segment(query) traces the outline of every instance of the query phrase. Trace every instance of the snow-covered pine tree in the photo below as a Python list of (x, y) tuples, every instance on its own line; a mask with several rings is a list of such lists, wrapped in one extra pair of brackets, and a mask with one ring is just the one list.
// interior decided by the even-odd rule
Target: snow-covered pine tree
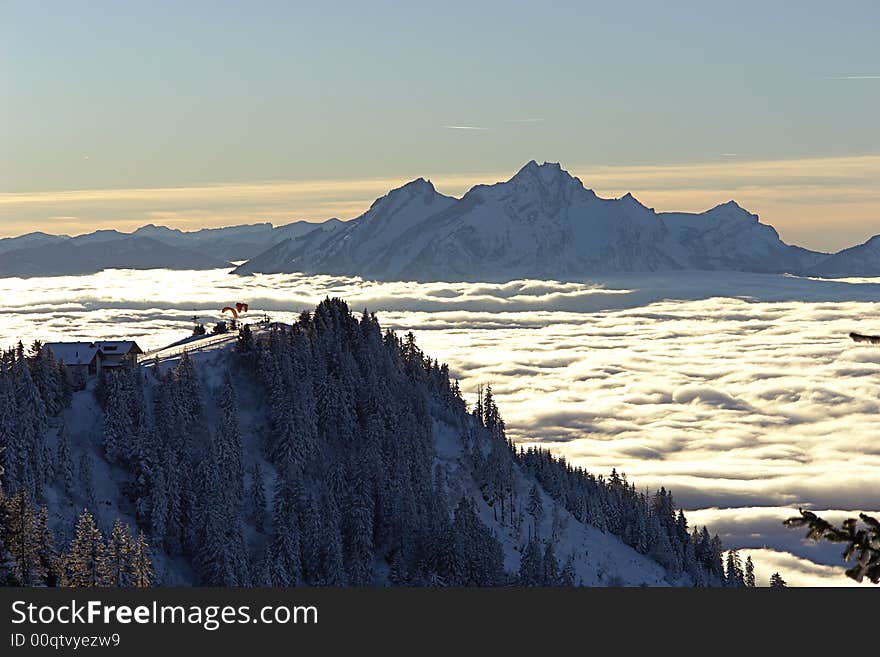
[(153, 583), (154, 573), (149, 551), (149, 546), (143, 532), (139, 532), (136, 540), (133, 546), (131, 556), (130, 585), (135, 587), (142, 588), (150, 587)]
[(94, 463), (92, 457), (87, 451), (83, 451), (80, 456), (79, 463), (79, 484), (80, 496), (85, 508), (96, 508), (96, 497), (94, 479)]
[(291, 479), (297, 475), (292, 472), (288, 472), (277, 478), (273, 503), (271, 533), (269, 543), (269, 558), (273, 565), (272, 574), (274, 585), (285, 587), (296, 586), (302, 577), (301, 550), (299, 539), (299, 523), (296, 511), (296, 488)]
[(254, 527), (260, 532), (265, 531), (266, 521), (266, 508), (267, 504), (265, 488), (262, 469), (258, 461), (255, 460), (253, 466), (251, 474), (250, 501), (250, 512), (254, 523)]
[(536, 536), (532, 534), (521, 557), (518, 579), (519, 586), (532, 587), (542, 586), (544, 582), (544, 565), (539, 542)]
[(560, 572), (559, 579), (559, 586), (566, 587), (572, 587), (577, 585), (577, 580), (575, 564), (575, 557), (573, 553), (570, 553), (565, 562)]
[(27, 359), (33, 380), (42, 399), (47, 413), (51, 416), (57, 416), (66, 405), (69, 393), (66, 388), (66, 380), (63, 371), (55, 360), (50, 350), (43, 348), (42, 343), (35, 341), (30, 349), (30, 355)]
[(544, 507), (540, 492), (536, 484), (534, 484), (530, 492), (527, 510), (532, 519), (532, 524), (531, 535), (538, 536), (540, 531), (540, 527), (543, 521), (544, 515)]
[(0, 486), (0, 586), (12, 586), (19, 585), (15, 572), (16, 570), (16, 562), (11, 552), (8, 547), (8, 537), (10, 526), (11, 528), (7, 508), (7, 498), (1, 483)]
[(241, 434), (239, 424), (237, 403), (235, 389), (228, 373), (220, 387), (217, 399), (217, 419), (214, 439), (216, 444), (220, 483), (224, 492), (230, 496), (233, 503), (240, 506), (244, 499)]
[(45, 406), (31, 375), (30, 370), (23, 355), (23, 348), (19, 342), (12, 368), (12, 375), (15, 401), (16, 437), (19, 448), (25, 452), (21, 460), (25, 470), (19, 474), (20, 484), (36, 499), (41, 498), (43, 487), (46, 482), (48, 454), (45, 438), (45, 432), (48, 425)]
[(42, 506), (36, 518), (37, 548), (37, 555), (44, 578), (45, 585), (52, 587), (57, 586), (61, 578), (61, 565), (59, 556), (56, 550), (55, 537), (49, 526), (49, 514), (47, 506)]
[(542, 560), (542, 575), (541, 577), (543, 586), (558, 586), (560, 580), (559, 565), (553, 549), (553, 542), (549, 540), (545, 542), (545, 548)]
[(23, 441), (18, 432), (17, 406), (15, 400), (11, 369), (9, 365), (10, 353), (5, 353), (0, 360), (0, 448), (0, 466), (3, 470), (2, 475), (2, 481), (8, 491), (16, 491), (25, 484), (25, 478), (27, 471), (27, 451)]
[(13, 575), (17, 585), (31, 587), (45, 585), (48, 573), (41, 557), (41, 529), (38, 518), (24, 489), (20, 489), (8, 498), (5, 503), (6, 519), (5, 543), (14, 560)]
[(108, 581), (110, 585), (117, 587), (126, 587), (132, 585), (133, 559), (134, 545), (129, 527), (118, 518), (114, 522), (106, 547), (106, 562)]
[(95, 523), (94, 518), (87, 508), (80, 515), (75, 527), (74, 536), (65, 557), (66, 580), (69, 585), (75, 587), (96, 587), (112, 585), (111, 574), (108, 560), (107, 547), (101, 532)]
[(233, 500), (228, 490), (224, 488), (224, 481), (220, 474), (218, 464), (219, 456), (216, 444), (212, 441), (203, 461), (201, 471), (202, 488), (194, 517), (201, 527), (200, 538), (195, 561), (203, 586), (247, 586), (247, 569), (245, 563), (239, 506), (238, 500)]
[(343, 534), (345, 559), (348, 583), (355, 586), (363, 586), (369, 584), (372, 580), (374, 553), (374, 502), (373, 489), (367, 473), (368, 454), (353, 451), (353, 457), (349, 463), (347, 476), (348, 484), (345, 494), (345, 501), (343, 517)]
[(62, 423), (58, 431), (57, 440), (55, 474), (68, 505), (74, 501), (76, 487), (72, 460), (69, 445), (66, 424)]

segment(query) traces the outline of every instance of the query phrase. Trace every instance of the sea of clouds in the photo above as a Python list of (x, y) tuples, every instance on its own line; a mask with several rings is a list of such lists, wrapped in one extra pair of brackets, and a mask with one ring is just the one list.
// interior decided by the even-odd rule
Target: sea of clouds
[(784, 276), (713, 272), (623, 275), (586, 282), (518, 281), (507, 283), (380, 283), (340, 277), (291, 275), (230, 276), (225, 270), (194, 272), (112, 270), (89, 276), (0, 280), (5, 309), (0, 318), (0, 346), (17, 341), (132, 337), (146, 349), (163, 346), (188, 334), (192, 316), (215, 322), (223, 305), (247, 300), (252, 318), (267, 312), (274, 320), (289, 321), (327, 296), (341, 296), (356, 310), (375, 310), (384, 326), (415, 333), (424, 350), (448, 364), (470, 397), (480, 383), (492, 384), (511, 435), (517, 442), (542, 444), (595, 472), (622, 471), (640, 488), (668, 487), (694, 524), (706, 524), (731, 547), (741, 547), (757, 561), (759, 580), (779, 569), (791, 584), (848, 584), (841, 574), (839, 547), (812, 543), (780, 524), (801, 506), (827, 511), (828, 518), (841, 519), (856, 510), (880, 510), (880, 347), (851, 342), (848, 332), (880, 333), (880, 279), (814, 280)]

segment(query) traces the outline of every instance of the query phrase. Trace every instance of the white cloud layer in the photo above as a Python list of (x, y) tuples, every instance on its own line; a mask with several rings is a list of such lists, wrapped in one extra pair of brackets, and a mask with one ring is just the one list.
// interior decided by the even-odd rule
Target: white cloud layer
[(223, 272), (108, 272), (92, 276), (25, 280), (0, 278), (0, 292), (7, 308), (0, 318), (0, 345), (17, 340), (129, 336), (152, 348), (182, 337), (193, 314), (214, 318), (228, 302), (249, 301), (252, 315), (268, 312), (277, 319), (290, 319), (328, 295), (346, 298), (354, 310), (375, 309), (384, 325), (415, 332), (425, 351), (447, 362), (470, 395), (480, 382), (493, 384), (510, 433), (518, 442), (539, 442), (594, 471), (623, 470), (639, 487), (671, 487), (680, 505), (693, 510), (690, 520), (724, 534), (726, 545), (759, 551), (792, 581), (841, 580), (838, 548), (809, 544), (780, 524), (800, 504), (826, 509), (880, 509), (880, 347), (852, 343), (848, 332), (880, 333), (880, 281), (855, 279), (833, 282), (748, 274), (704, 273), (620, 276), (590, 283), (520, 281), (504, 284), (470, 283), (377, 283), (337, 277), (285, 275), (238, 278)]

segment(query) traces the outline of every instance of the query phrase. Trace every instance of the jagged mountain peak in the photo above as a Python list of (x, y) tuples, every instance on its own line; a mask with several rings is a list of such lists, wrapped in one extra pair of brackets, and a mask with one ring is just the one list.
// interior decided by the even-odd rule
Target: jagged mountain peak
[(653, 208), (648, 208), (630, 192), (628, 192), (617, 200), (625, 207), (635, 208), (640, 209), (647, 210), (651, 212), (654, 212)]
[(140, 227), (133, 232), (132, 235), (165, 235), (169, 234), (178, 235), (182, 235), (184, 232), (177, 229), (173, 229), (166, 226), (157, 225), (153, 223), (149, 223)]
[(741, 206), (735, 200), (730, 200), (728, 201), (717, 205), (706, 212), (725, 212), (733, 214), (743, 214), (758, 217)]
[(576, 182), (580, 185), (580, 181), (574, 177), (558, 163), (545, 162), (539, 165), (535, 160), (530, 160), (507, 182), (526, 182), (537, 181), (545, 186), (554, 184)]
[(437, 193), (436, 189), (431, 181), (426, 179), (423, 177), (419, 177), (389, 192), (388, 196), (395, 194), (399, 194), (406, 193), (411, 195), (416, 194)]
[(431, 206), (436, 200), (449, 198), (439, 193), (430, 181), (420, 177), (390, 191), (385, 195), (377, 199), (366, 213), (360, 217), (363, 221), (390, 212), (394, 212), (406, 206), (415, 205)]

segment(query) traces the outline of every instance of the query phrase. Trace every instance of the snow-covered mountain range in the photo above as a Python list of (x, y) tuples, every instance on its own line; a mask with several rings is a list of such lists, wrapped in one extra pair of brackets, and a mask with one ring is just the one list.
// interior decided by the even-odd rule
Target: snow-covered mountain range
[(676, 270), (733, 270), (771, 273), (820, 271), (823, 263), (834, 257), (836, 275), (846, 275), (852, 266), (862, 275), (880, 275), (880, 261), (867, 258), (852, 262), (854, 257), (844, 252), (832, 256), (783, 243), (775, 229), (731, 201), (701, 213), (655, 212), (629, 194), (617, 199), (602, 199), (557, 164), (530, 162), (507, 182), (475, 186), (460, 199), (443, 196), (422, 178), (390, 192), (364, 214), (329, 231), (312, 233), (279, 244), (234, 270), (238, 274), (296, 272), (353, 275), (382, 280), (473, 280), (500, 281), (526, 278), (570, 280), (606, 272)]
[[(104, 230), (72, 238), (36, 233), (0, 241), (0, 276), (90, 273), (107, 267), (199, 269), (230, 266), (232, 262), (246, 261), (233, 271), (238, 274), (294, 272), (358, 276), (379, 280), (456, 281), (469, 280), (502, 281), (526, 278), (576, 280), (603, 273), (678, 270), (726, 270), (835, 277), (880, 275), (880, 238), (830, 255), (783, 243), (775, 229), (731, 200), (702, 213), (656, 212), (629, 194), (612, 200), (599, 197), (557, 164), (531, 161), (506, 182), (473, 187), (459, 199), (440, 194), (427, 179), (418, 178), (376, 200), (364, 214), (347, 222), (333, 218), (319, 223), (301, 221), (277, 227), (264, 223), (186, 232), (150, 224), (130, 233)], [(113, 239), (113, 248), (95, 248)]]

